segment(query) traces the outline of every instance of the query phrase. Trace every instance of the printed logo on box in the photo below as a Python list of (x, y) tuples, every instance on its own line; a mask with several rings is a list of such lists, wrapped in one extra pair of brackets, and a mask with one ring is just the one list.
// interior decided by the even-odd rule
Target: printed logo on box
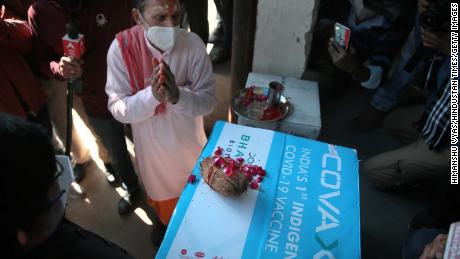
[(205, 253), (203, 252), (197, 252), (196, 251), (195, 256), (199, 258), (204, 258), (205, 257)]

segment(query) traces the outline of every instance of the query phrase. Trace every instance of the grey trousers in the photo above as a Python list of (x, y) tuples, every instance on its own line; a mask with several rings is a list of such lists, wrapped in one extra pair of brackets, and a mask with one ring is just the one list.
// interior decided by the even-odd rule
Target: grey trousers
[(377, 155), (364, 161), (361, 166), (361, 173), (371, 184), (381, 188), (393, 188), (405, 185), (415, 185), (421, 182), (432, 180), (436, 180), (449, 173), (450, 163), (450, 148), (445, 148), (439, 151), (430, 150), (428, 146), (423, 139), (419, 137), (418, 133), (413, 125), (414, 122), (419, 119), (424, 109), (423, 106), (413, 106), (397, 110), (388, 115), (385, 119), (383, 123), (384, 128), (391, 134), (399, 138), (403, 142), (409, 144), (400, 148)]

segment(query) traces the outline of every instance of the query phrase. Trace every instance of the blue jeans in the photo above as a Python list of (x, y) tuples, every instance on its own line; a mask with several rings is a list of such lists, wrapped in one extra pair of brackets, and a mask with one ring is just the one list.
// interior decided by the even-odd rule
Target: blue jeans
[(445, 234), (446, 232), (440, 229), (418, 229), (420, 230), (411, 231), (404, 245), (403, 254), (403, 259), (418, 259), (421, 255), (426, 245), (430, 243), (440, 234)]
[(102, 142), (107, 149), (116, 175), (121, 179), (126, 186), (129, 193), (137, 191), (139, 187), (137, 175), (136, 174), (130, 157), (127, 149), (124, 132), (123, 124), (113, 118), (109, 119), (104, 119), (89, 117), (90, 123), (96, 133), (100, 138)]
[(422, 74), (428, 64), (428, 60), (420, 60), (413, 70), (409, 72), (405, 70), (406, 65), (413, 55), (421, 45), (421, 33), (418, 16), (417, 15), (414, 27), (402, 49), (400, 59), (394, 68), (393, 72), (390, 77), (377, 91), (371, 103), (372, 106), (378, 110), (386, 112), (390, 110), (396, 106), (399, 97), (402, 91), (406, 89), (420, 76), (426, 76)]

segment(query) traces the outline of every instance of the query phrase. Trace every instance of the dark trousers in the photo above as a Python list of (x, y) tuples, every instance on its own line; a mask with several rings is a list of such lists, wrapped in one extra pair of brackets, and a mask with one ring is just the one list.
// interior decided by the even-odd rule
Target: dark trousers
[(116, 175), (119, 176), (127, 188), (129, 193), (137, 191), (139, 187), (138, 183), (138, 179), (128, 152), (125, 139), (123, 124), (113, 118), (109, 119), (102, 119), (89, 116), (89, 121), (95, 132), (100, 138), (103, 144), (107, 149)]
[(52, 124), (51, 124), (49, 111), (46, 105), (44, 105), (37, 113), (35, 117), (29, 116), (27, 119), (27, 121), (38, 124), (42, 126), (46, 129), (47, 135), (51, 141), (52, 137)]
[(233, 0), (214, 0), (219, 16), (221, 17), (224, 31), (224, 41), (223, 43), (225, 47), (227, 47), (231, 48), (232, 43), (233, 23)]
[(207, 44), (209, 36), (209, 25), (207, 17), (208, 13), (208, 5), (207, 0), (182, 0), (181, 2), (185, 7), (190, 28), (190, 30), (198, 35), (202, 39), (205, 44)]

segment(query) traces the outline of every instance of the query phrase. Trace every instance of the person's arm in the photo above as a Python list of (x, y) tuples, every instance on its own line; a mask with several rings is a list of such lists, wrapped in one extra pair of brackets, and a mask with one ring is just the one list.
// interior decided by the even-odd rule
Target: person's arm
[[(191, 81), (190, 85), (183, 86), (179, 86), (179, 100), (175, 105), (168, 103), (167, 107), (175, 112), (186, 114), (194, 117), (207, 115), (213, 111), (217, 103), (217, 99), (215, 93), (215, 88), (214, 79), (212, 71), (212, 66), (203, 43), (197, 43), (199, 47), (196, 47), (190, 68), (191, 70)], [(199, 40), (198, 36), (195, 40)]]
[(107, 71), (107, 75), (106, 92), (108, 96), (108, 109), (118, 121), (129, 124), (142, 122), (152, 117), (155, 113), (155, 109), (160, 103), (153, 95), (151, 85), (133, 95), (126, 69), (117, 40), (115, 39), (110, 46), (107, 57), (107, 62), (108, 66)]
[(6, 8), (2, 6), (0, 17), (0, 45), (8, 48), (13, 49), (23, 54), (29, 54), (32, 50), (31, 33), (27, 22), (17, 19), (13, 17), (9, 17), (6, 14)]
[(364, 65), (358, 62), (355, 56), (356, 52), (352, 45), (348, 51), (339, 45), (331, 38), (329, 43), (328, 50), (331, 56), (333, 64), (338, 68), (350, 74), (357, 80), (360, 82), (368, 81), (371, 76), (371, 70)]
[[(48, 11), (45, 7), (32, 4), (28, 11), (29, 24), (32, 35), (32, 40), (35, 62), (41, 74), (46, 77), (51, 78), (64, 79), (61, 74), (59, 63), (62, 54), (56, 53), (56, 49), (60, 49), (55, 45), (62, 43), (55, 34), (60, 32), (59, 31), (56, 26), (64, 26), (58, 22), (54, 25), (48, 23), (54, 23), (45, 19)], [(51, 6), (47, 9), (58, 8), (55, 6)]]

